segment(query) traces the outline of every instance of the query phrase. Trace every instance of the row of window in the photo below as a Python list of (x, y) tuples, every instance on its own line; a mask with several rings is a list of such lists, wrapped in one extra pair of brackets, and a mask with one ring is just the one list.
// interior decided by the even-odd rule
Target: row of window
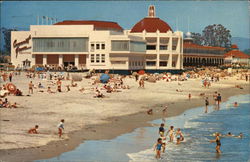
[(100, 50), (105, 50), (105, 43), (101, 42), (102, 43), (96, 42), (97, 43), (91, 42), (91, 51)]
[(129, 66), (144, 66), (144, 62), (142, 61), (130, 61), (129, 64)]
[[(156, 45), (147, 45), (146, 48), (148, 50), (156, 50)], [(158, 49), (163, 50), (167, 50), (168, 49), (168, 45), (160, 45), (160, 48)], [(173, 45), (172, 48), (172, 50), (176, 50), (177, 46)]]
[[(167, 61), (160, 61), (159, 64), (159, 66), (163, 67), (167, 67), (168, 63)], [(156, 66), (156, 61), (147, 61), (146, 64), (148, 66)], [(172, 62), (172, 67), (175, 67), (176, 65), (175, 61)]]
[(91, 63), (105, 63), (105, 54), (91, 54)]

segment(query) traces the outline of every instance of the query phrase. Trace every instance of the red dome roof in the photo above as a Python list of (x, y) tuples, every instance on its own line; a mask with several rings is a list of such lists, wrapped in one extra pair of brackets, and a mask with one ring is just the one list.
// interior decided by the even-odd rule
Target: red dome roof
[(232, 44), (231, 47), (233, 49), (238, 49), (238, 46), (236, 44)]
[(165, 22), (159, 18), (152, 18), (146, 17), (148, 18), (145, 18), (140, 21), (136, 24), (135, 24), (131, 30), (131, 33), (142, 32), (143, 32), (144, 29), (147, 32), (157, 32), (155, 31), (159, 30), (159, 32), (164, 33), (168, 32), (169, 30), (172, 31), (171, 27)]
[(102, 29), (111, 30), (123, 30), (123, 29), (119, 24), (115, 22), (103, 21), (95, 21), (89, 20), (91, 21), (85, 20), (86, 21), (78, 20), (65, 20), (67, 21), (58, 22), (53, 25), (94, 25), (94, 29), (100, 29), (98, 30)]

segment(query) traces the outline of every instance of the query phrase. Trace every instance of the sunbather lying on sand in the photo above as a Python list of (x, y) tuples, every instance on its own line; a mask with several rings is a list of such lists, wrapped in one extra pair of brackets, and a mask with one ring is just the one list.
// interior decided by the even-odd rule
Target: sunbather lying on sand
[(37, 130), (39, 126), (37, 125), (35, 125), (35, 127), (30, 129), (28, 132), (30, 134), (38, 134), (38, 131)]

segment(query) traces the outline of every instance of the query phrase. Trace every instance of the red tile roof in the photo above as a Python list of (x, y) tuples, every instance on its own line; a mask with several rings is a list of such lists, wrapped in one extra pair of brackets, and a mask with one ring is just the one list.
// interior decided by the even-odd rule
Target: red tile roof
[(224, 57), (231, 57), (231, 56), (235, 58), (250, 58), (250, 56), (238, 50), (233, 50), (231, 51), (227, 52), (229, 53), (224, 54)]
[(148, 18), (149, 17), (142, 19), (142, 20), (135, 24), (131, 30), (131, 33), (142, 32), (144, 31), (142, 30), (146, 30), (146, 32), (156, 32), (158, 30), (162, 33), (164, 33), (170, 30), (171, 31), (172, 31), (171, 27), (165, 22), (159, 18)]
[(106, 29), (111, 30), (109, 29), (114, 30), (123, 30), (123, 29), (119, 24), (115, 22), (103, 21), (83, 20), (66, 20), (64, 21), (55, 23), (54, 25), (94, 25), (94, 29)]
[(225, 48), (220, 47), (208, 46), (204, 46), (196, 44), (189, 42), (184, 42), (183, 47), (184, 48), (192, 48), (201, 49), (205, 49), (210, 50), (208, 49), (219, 50), (225, 50)]

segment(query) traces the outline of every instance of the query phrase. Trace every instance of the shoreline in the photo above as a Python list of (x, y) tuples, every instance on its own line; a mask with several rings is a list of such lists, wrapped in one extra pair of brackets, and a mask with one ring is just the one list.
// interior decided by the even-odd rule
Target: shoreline
[[(147, 122), (164, 117), (169, 117), (176, 116), (180, 114), (189, 109), (196, 108), (194, 107), (204, 106), (204, 100), (200, 98), (196, 99), (187, 100), (179, 100), (179, 102), (167, 102), (163, 104), (159, 104), (152, 106), (154, 111), (153, 115), (147, 115), (145, 111), (143, 111), (133, 114), (122, 116), (117, 116), (111, 117), (106, 119), (107, 123), (102, 124), (98, 124), (88, 125), (80, 130), (74, 131), (68, 134), (69, 139), (62, 140), (49, 142), (47, 145), (35, 147), (19, 149), (12, 149), (0, 150), (0, 154), (1, 160), (6, 161), (29, 161), (45, 159), (51, 158), (60, 155), (61, 153), (70, 151), (74, 149), (82, 143), (87, 140), (91, 140), (112, 139), (123, 134), (131, 132), (136, 128), (146, 126), (150, 124)], [(249, 94), (250, 89), (247, 83), (243, 85), (243, 89), (235, 88), (222, 88), (217, 90), (222, 96), (222, 102), (226, 101), (229, 97), (244, 94)], [(162, 107), (159, 105), (168, 105), (167, 115), (162, 115)], [(215, 90), (209, 90), (209, 95)], [(210, 105), (214, 104), (213, 103), (210, 98)]]

